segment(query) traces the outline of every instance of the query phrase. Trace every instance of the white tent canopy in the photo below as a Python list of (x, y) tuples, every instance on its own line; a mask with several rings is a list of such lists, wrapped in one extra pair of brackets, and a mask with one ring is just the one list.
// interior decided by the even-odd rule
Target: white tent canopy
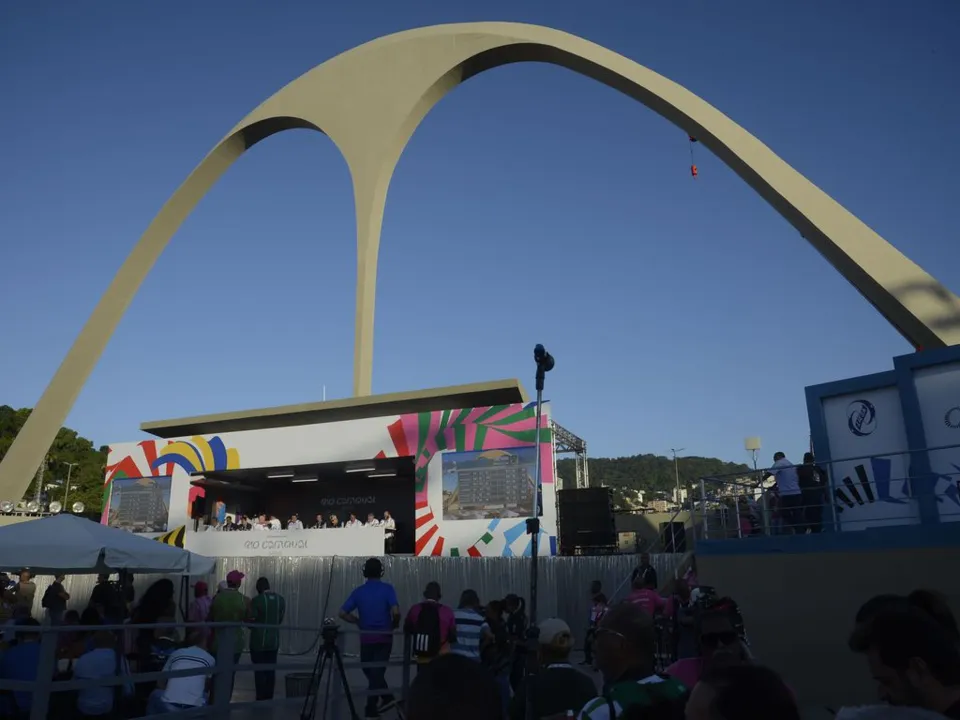
[(148, 539), (123, 530), (108, 527), (84, 518), (66, 514), (62, 514), (20, 523), (0, 528), (0, 568), (9, 569), (28, 568), (35, 574), (87, 574), (116, 572), (122, 570), (138, 573), (197, 575), (210, 575), (214, 570), (216, 560)]

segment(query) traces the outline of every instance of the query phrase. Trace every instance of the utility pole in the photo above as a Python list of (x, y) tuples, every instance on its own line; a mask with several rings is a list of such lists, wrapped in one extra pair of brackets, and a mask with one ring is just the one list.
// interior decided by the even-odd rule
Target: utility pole
[(80, 465), (80, 463), (72, 463), (61, 461), (64, 465), (68, 466), (68, 475), (66, 481), (64, 493), (63, 507), (63, 511), (67, 512), (67, 502), (69, 494), (72, 470), (72, 467)]
[(683, 451), (686, 448), (671, 448), (675, 467), (676, 497), (676, 501), (677, 505), (682, 505), (682, 500), (681, 487), (680, 485), (678, 463), (678, 453)]

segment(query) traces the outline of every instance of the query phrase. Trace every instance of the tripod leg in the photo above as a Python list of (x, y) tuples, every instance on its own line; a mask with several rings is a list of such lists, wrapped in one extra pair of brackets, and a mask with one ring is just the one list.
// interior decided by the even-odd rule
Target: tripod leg
[(325, 650), (321, 648), (316, 661), (311, 681), (311, 685), (308, 689), (301, 714), (301, 720), (313, 720), (315, 716), (318, 701), (320, 685), (323, 675), (324, 668), (326, 667), (328, 658)]
[(359, 720), (359, 718), (346, 675), (341, 654), (339, 648), (335, 648), (334, 652), (335, 654), (336, 669), (340, 678), (348, 706), (350, 713), (351, 720)]
[(329, 661), (330, 658), (328, 654), (325, 658), (325, 665), (327, 670), (326, 683), (324, 691), (323, 712), (321, 716), (322, 720), (327, 720), (332, 702), (333, 674), (333, 669)]

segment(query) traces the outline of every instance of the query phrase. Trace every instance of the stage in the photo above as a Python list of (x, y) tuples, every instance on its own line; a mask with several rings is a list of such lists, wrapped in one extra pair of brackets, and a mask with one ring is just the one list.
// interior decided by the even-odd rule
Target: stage
[(209, 557), (245, 557), (250, 558), (273, 557), (320, 557), (327, 556), (350, 557), (384, 556), (385, 533), (382, 527), (360, 527), (315, 530), (249, 531), (220, 532), (216, 531), (186, 531), (184, 538), (184, 549)]

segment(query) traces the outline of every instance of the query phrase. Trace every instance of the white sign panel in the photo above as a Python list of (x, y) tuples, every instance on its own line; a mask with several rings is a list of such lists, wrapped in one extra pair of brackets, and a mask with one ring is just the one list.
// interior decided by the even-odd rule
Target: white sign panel
[(384, 529), (377, 527), (363, 527), (315, 530), (253, 531), (225, 532), (217, 531), (186, 531), (184, 539), (185, 549), (210, 557), (287, 557), (310, 556), (359, 556), (363, 557), (380, 556), (384, 554)]
[(935, 489), (941, 521), (947, 522), (960, 521), (960, 495), (957, 490), (960, 479), (960, 363), (949, 363), (943, 365), (919, 369), (914, 372), (914, 383), (919, 401), (927, 448), (933, 448), (928, 453), (931, 471), (939, 476)]
[(835, 460), (828, 469), (834, 489), (837, 517), (844, 531), (857, 530), (873, 527), (919, 523), (919, 516), (915, 501), (909, 497), (908, 457), (904, 454), (908, 447), (899, 394), (896, 385), (853, 394), (824, 398), (823, 409), (831, 456)]

